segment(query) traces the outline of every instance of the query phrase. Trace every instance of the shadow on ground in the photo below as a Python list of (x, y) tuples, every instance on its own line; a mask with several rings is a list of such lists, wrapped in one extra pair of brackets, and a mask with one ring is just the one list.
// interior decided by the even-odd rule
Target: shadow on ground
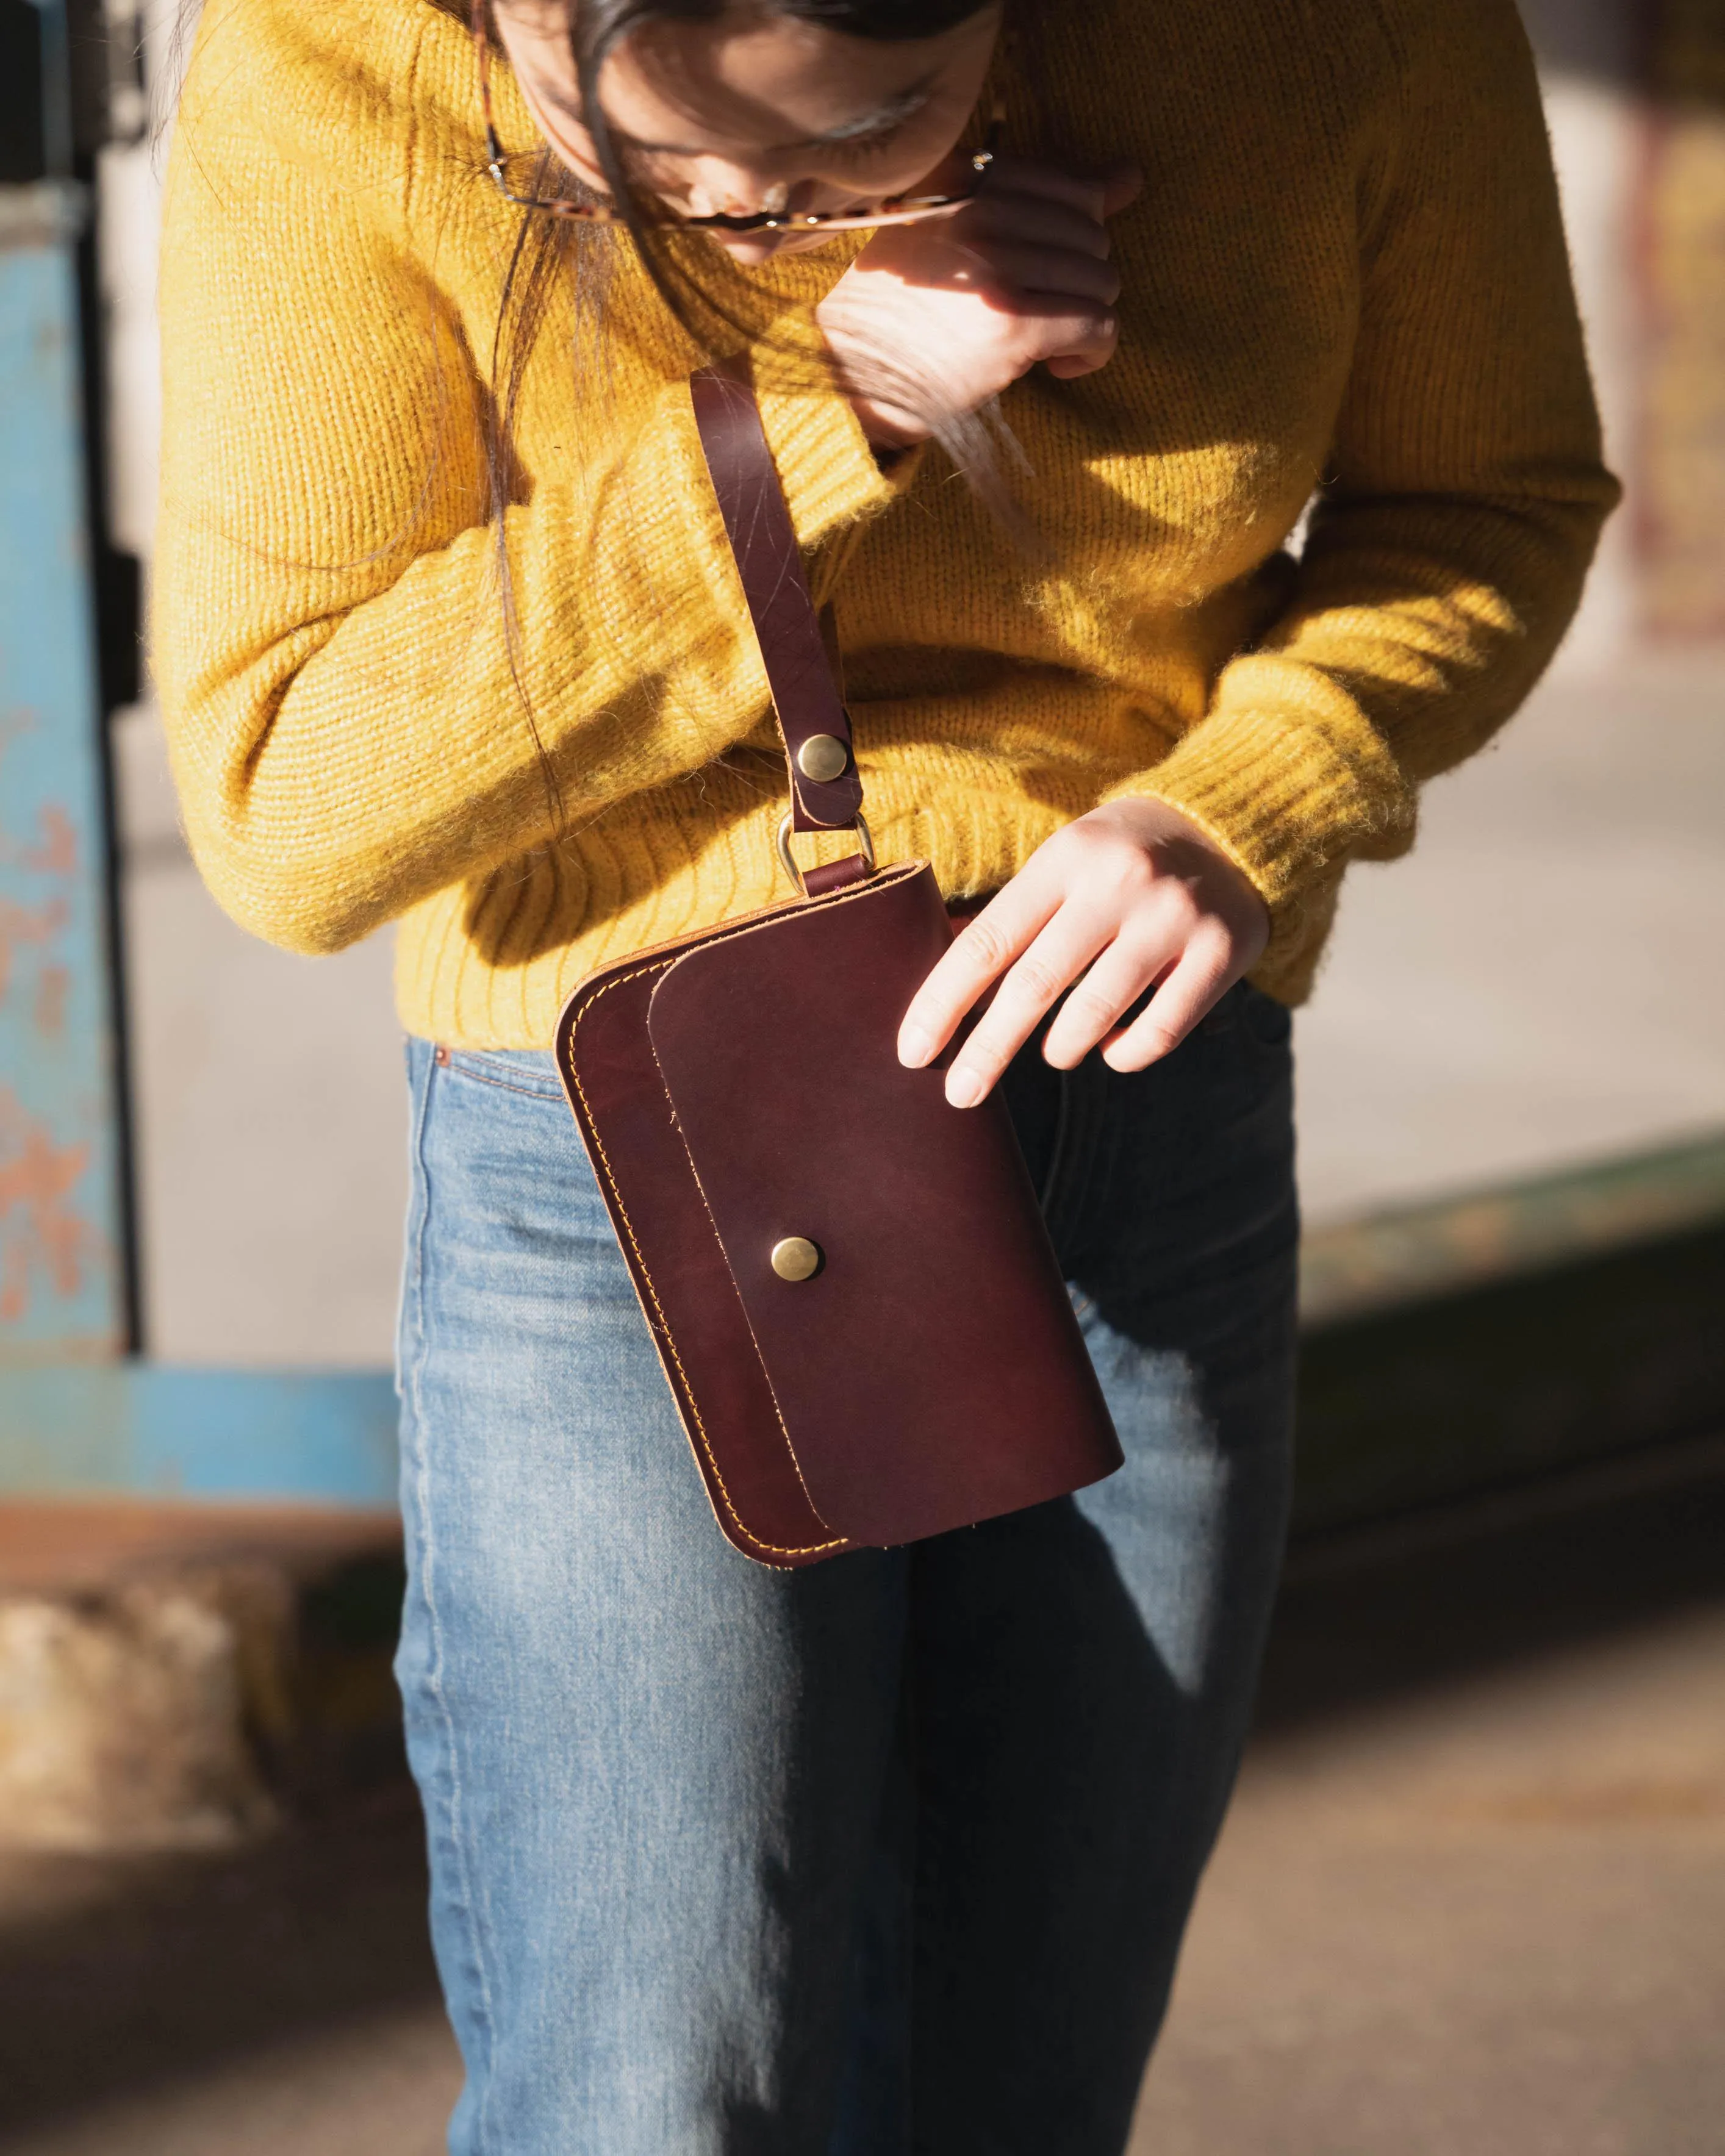
[(437, 1999), (427, 1936), (421, 1819), (411, 1791), (403, 1785), (344, 1815), (335, 1814), (289, 1831), (264, 1847), (231, 1855), (143, 1858), (11, 1857), (0, 1868), (0, 2147), (21, 2128), (163, 2083), (201, 2075), (249, 2052)]
[[(0, 2148), (33, 2151), (122, 2146), (249, 2151), (278, 2145), (244, 2123), (139, 2141), (121, 2129), (125, 2106), (156, 2091), (216, 2082), (261, 2054), (284, 2059), (300, 2043), (336, 2046), (408, 2017), (424, 2046), (443, 2046), (425, 1933), (420, 1820), (409, 1792), (398, 1787), (241, 1855), (141, 1860), (17, 1857), (0, 1861)], [(1291, 1564), (1265, 1676), (1260, 1738), (1271, 1749), (1474, 1678), (1499, 1676), (1725, 1600), (1725, 1447), (1693, 1447), (1303, 1547)], [(403, 2077), (426, 2118), (361, 2141), (298, 2132), (281, 2143), (311, 2152), (364, 2145), (379, 2156), (432, 2146), (450, 2073), (441, 2052)]]
[(1462, 1681), (1646, 1627), (1725, 1599), (1725, 1439), (1659, 1447), (1381, 1524), (1303, 1541), (1291, 1555), (1260, 1687), (1256, 1728), (1260, 1737)]

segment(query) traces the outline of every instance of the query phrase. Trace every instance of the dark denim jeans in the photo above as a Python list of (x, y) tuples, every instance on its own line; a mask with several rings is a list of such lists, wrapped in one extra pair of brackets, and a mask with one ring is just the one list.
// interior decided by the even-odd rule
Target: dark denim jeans
[(803, 1573), (768, 1572), (732, 1551), (714, 1525), (549, 1057), (410, 1047), (415, 1178), (400, 1347), (410, 1582), (398, 1669), (430, 1837), (434, 1944), (469, 2078), (450, 2132), (459, 2156), (1117, 2156), (1165, 2002), (1184, 1920), (1236, 1770), (1284, 1533), (1290, 1465), (1296, 1232), (1287, 1014), (1242, 987), (1163, 1065), (1122, 1077), (1094, 1060), (1064, 1078), (1027, 1053), (1009, 1074), (1009, 1098), (1127, 1457), (1120, 1473), (1080, 1496), (901, 1551), (854, 1553)]

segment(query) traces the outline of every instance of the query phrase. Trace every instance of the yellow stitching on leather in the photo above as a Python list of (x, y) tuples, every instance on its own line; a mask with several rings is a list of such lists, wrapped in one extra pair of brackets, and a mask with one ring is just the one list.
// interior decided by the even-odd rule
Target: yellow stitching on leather
[(850, 1538), (841, 1536), (824, 1543), (798, 1546), (779, 1546), (768, 1543), (752, 1532), (742, 1521), (730, 1495), (704, 1425), (697, 1402), (631, 1222), (576, 1065), (573, 1051), (573, 1036), (584, 1015), (612, 988), (651, 973), (667, 969), (676, 960), (669, 957), (655, 966), (641, 968), (608, 982), (583, 1003), (570, 1019), (565, 1034), (565, 1059), (569, 1075), (580, 1097), (586, 1118), (641, 1276), (646, 1285), (666, 1344), (675, 1363), (713, 1479), (727, 1512), (743, 1538), (769, 1555), (799, 1556), (842, 1547)]
[[(636, 1236), (575, 1063), (573, 1053), (573, 1035), (588, 1011), (611, 989), (651, 973), (669, 969), (683, 953), (679, 952), (612, 979), (589, 996), (571, 1016), (564, 1033), (565, 1057), (569, 1075), (580, 1097), (610, 1189), (660, 1322), (660, 1327), (676, 1366), (703, 1450), (727, 1512), (744, 1537), (767, 1554), (788, 1556), (810, 1554), (845, 1546), (850, 1538), (841, 1536), (826, 1543), (801, 1546), (776, 1546), (767, 1543), (753, 1533), (741, 1519), (726, 1487), (705, 1427), (696, 1398)], [(900, 864), (864, 886), (844, 890), (816, 901), (824, 910), (877, 894), (886, 886), (886, 876), (895, 884), (921, 872), (925, 863)], [(760, 915), (747, 919), (726, 932), (716, 934), (696, 947), (705, 949), (769, 924)], [(768, 1391), (798, 1477), (807, 1494), (807, 1487), (771, 1383), (770, 1373), (766, 1373), (768, 1378)], [(711, 1222), (712, 1216), (696, 1174), (696, 1187)], [(726, 1253), (715, 1222), (711, 1223), (723, 1256)], [(685, 1140), (683, 1143), (693, 1173), (695, 1166)], [(777, 915), (778, 908), (767, 910)]]
[[(768, 1381), (769, 1397), (772, 1401), (775, 1417), (778, 1423), (799, 1482), (809, 1503), (810, 1508), (817, 1517), (820, 1517), (803, 1473), (793, 1442), (791, 1439), (777, 1399), (777, 1394), (766, 1363), (766, 1358), (760, 1348), (757, 1337), (754, 1335), (752, 1320), (749, 1320), (747, 1304), (742, 1303), (745, 1318), (748, 1323), (752, 1342)], [(675, 1127), (691, 1168), (691, 1172), (723, 1256), (735, 1283), (735, 1275), (721, 1233), (718, 1229), (716, 1217), (708, 1201), (691, 1152), (679, 1119)], [(742, 1300), (740, 1286), (738, 1291), (740, 1303)], [(824, 1548), (831, 1545), (819, 1545), (815, 1547)]]
[(708, 1464), (725, 1508), (740, 1533), (757, 1548), (771, 1555), (801, 1555), (841, 1547), (848, 1538), (841, 1536), (826, 1543), (798, 1546), (774, 1546), (756, 1535), (742, 1521), (730, 1495), (704, 1424), (696, 1396), (635, 1233), (573, 1057), (573, 1034), (588, 1010), (610, 989), (649, 973), (666, 969), (676, 961), (669, 958), (655, 967), (642, 968), (606, 983), (572, 1016), (567, 1032), (567, 1048), (566, 1058), (570, 1076), (578, 1091), (617, 1208), (659, 1322), (659, 1327), (674, 1362)]

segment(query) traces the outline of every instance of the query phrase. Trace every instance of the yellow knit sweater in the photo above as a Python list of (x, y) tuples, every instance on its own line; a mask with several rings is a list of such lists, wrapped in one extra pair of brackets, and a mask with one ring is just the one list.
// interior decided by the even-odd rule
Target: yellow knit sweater
[[(1615, 485), (1603, 468), (1532, 69), (1510, 0), (1070, 0), (1008, 69), (1009, 146), (1140, 162), (1146, 190), (1113, 228), (1124, 287), (1117, 358), (1082, 382), (1028, 377), (1001, 401), (1024, 463), (1006, 468), (1041, 543), (1014, 538), (933, 451), (881, 475), (846, 403), (809, 368), (775, 361), (762, 401), (770, 443), (819, 588), (831, 591), (871, 823), (883, 860), (927, 855), (952, 895), (998, 887), (1060, 823), (1118, 795), (1155, 794), (1209, 829), (1255, 881), (1275, 920), (1257, 981), (1288, 1002), (1307, 991), (1347, 861), (1409, 845), (1419, 783), (1476, 749), (1528, 690), (1564, 629)], [(172, 151), (161, 285), (167, 400), (153, 654), (191, 846), (217, 897), (249, 929), (299, 951), (331, 951), (399, 916), (398, 1000), (410, 1030), (467, 1046), (545, 1046), (562, 1000), (584, 974), (621, 953), (778, 897), (772, 835), (784, 790), (763, 680), (682, 386), (695, 358), (621, 242), (595, 236), (553, 298), (518, 398), (503, 577), (484, 445), (499, 295), (520, 220), (484, 176), (472, 58), (460, 27), (422, 0), (208, 0)], [(811, 313), (855, 244), (756, 272), (774, 351), (819, 348)], [(501, 120), (511, 149), (533, 136), (506, 74)], [(1313, 490), (1318, 496), (1297, 562), (1284, 550)]]

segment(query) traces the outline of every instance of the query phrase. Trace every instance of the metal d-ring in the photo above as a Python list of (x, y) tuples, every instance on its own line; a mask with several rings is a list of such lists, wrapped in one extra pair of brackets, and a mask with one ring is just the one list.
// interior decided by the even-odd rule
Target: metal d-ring
[[(798, 896), (807, 896), (806, 884), (793, 854), (790, 843), (793, 820), (793, 814), (787, 811), (777, 829), (776, 844), (779, 861)], [(860, 850), (870, 873), (873, 873), (877, 865), (870, 832), (860, 811), (853, 818), (853, 826), (859, 841)]]

